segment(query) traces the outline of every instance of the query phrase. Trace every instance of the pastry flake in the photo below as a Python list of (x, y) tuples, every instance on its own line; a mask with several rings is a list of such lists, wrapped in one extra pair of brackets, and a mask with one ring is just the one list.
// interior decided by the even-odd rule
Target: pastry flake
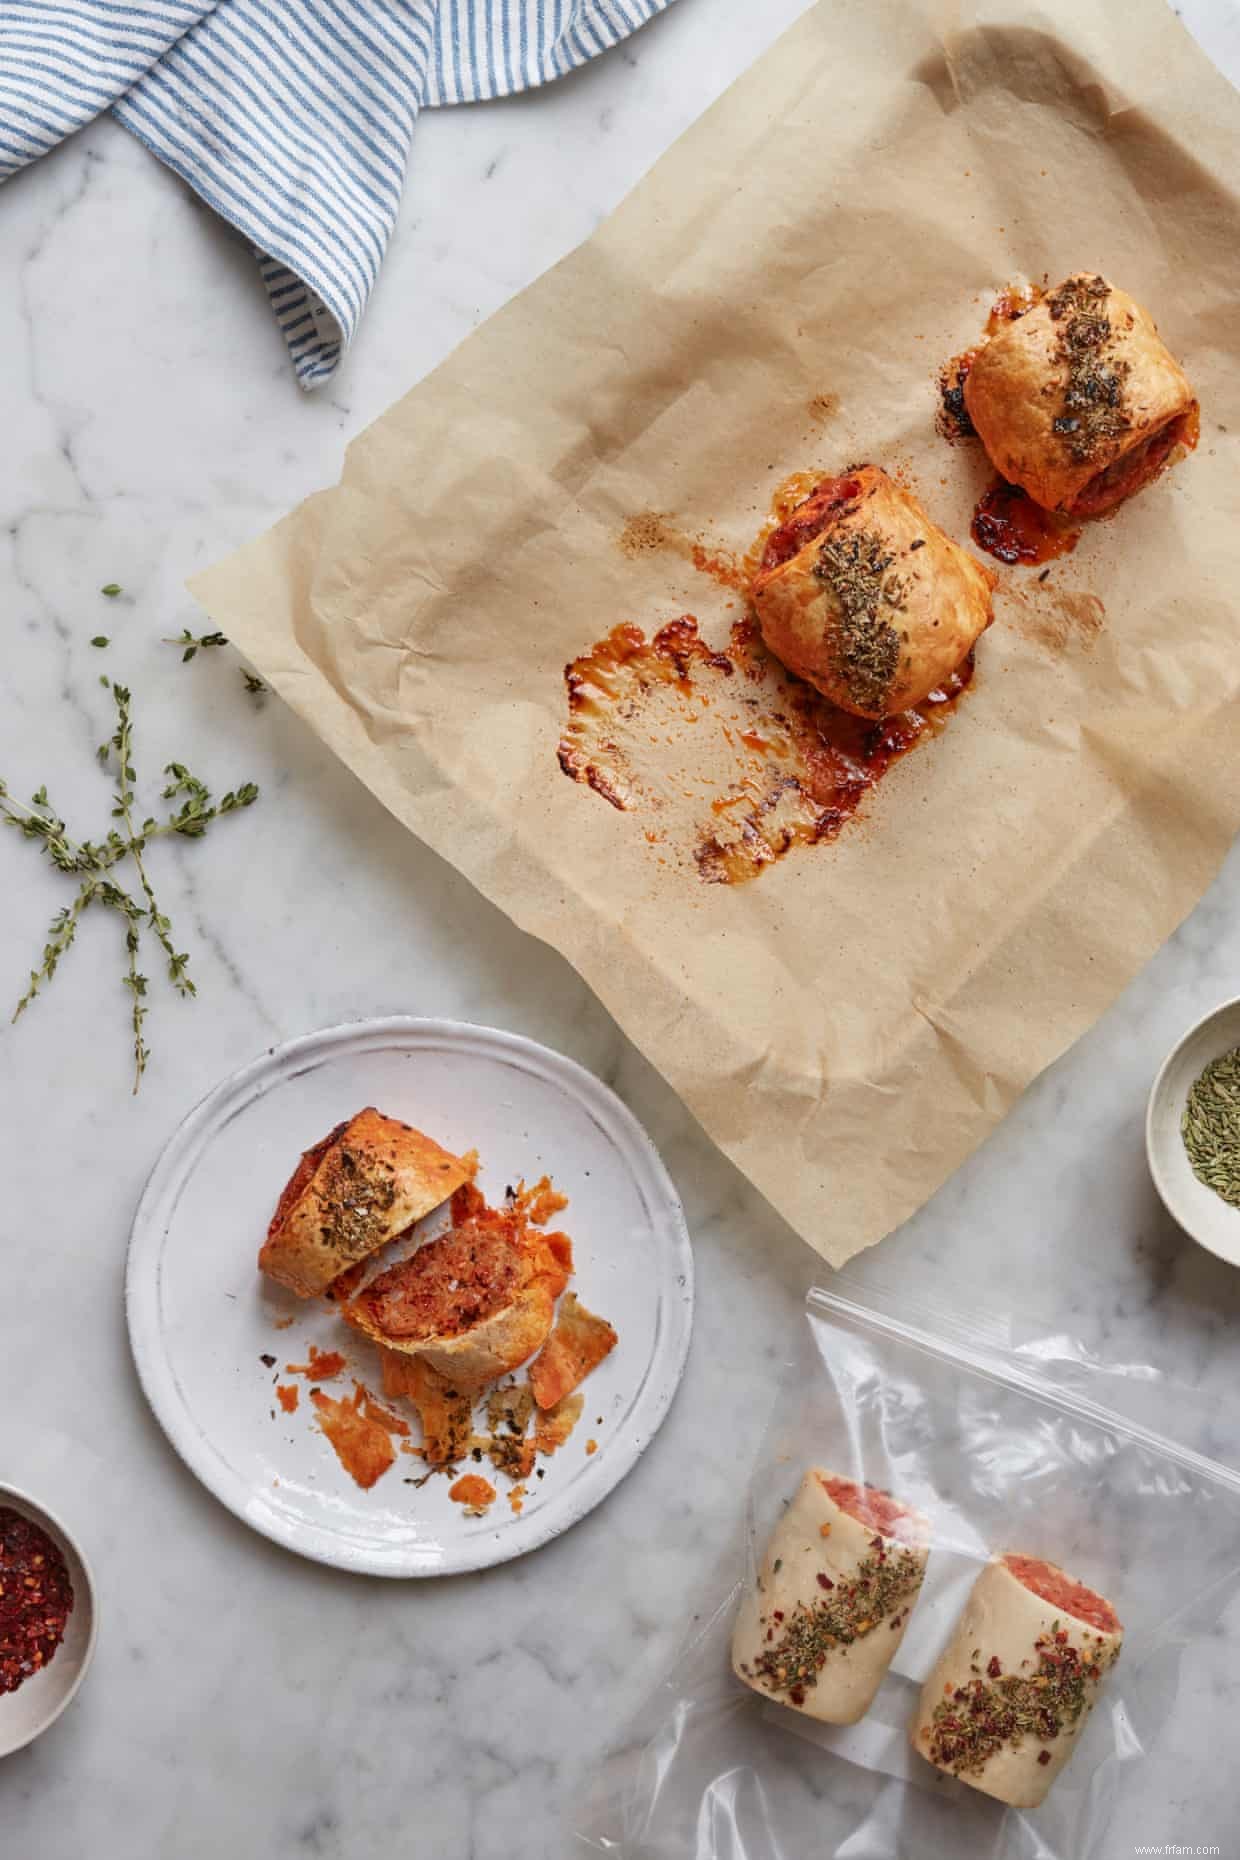
[(375, 1404), (361, 1383), (355, 1383), (354, 1396), (334, 1399), (318, 1388), (312, 1389), (310, 1398), (318, 1412), (319, 1425), (335, 1451), (342, 1465), (359, 1486), (368, 1489), (393, 1465), (396, 1455), (390, 1436), (390, 1417), (381, 1420), (375, 1411)]
[(583, 1381), (617, 1344), (617, 1333), (610, 1323), (587, 1310), (570, 1291), (564, 1298), (555, 1327), (530, 1369), (529, 1376), (535, 1399), (542, 1410), (552, 1409)]

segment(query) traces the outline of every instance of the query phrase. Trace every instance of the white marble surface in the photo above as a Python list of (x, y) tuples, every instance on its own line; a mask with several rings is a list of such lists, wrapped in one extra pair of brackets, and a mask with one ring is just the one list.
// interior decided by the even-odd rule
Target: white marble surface
[[(0, 191), (0, 350), (4, 355), (0, 560), (7, 646), (0, 698), (0, 772), (24, 792), (46, 778), (59, 805), (89, 833), (106, 825), (93, 753), (108, 720), (103, 668), (135, 687), (140, 772), (181, 757), (210, 778), (260, 780), (262, 804), (197, 847), (158, 847), (151, 860), (195, 964), (200, 1001), (172, 1000), (152, 972), (151, 1065), (141, 1098), (130, 1099), (115, 927), (91, 921), (47, 997), (2, 1038), (6, 1299), (0, 1326), (0, 1477), (24, 1476), (71, 1507), (97, 1563), (104, 1612), (97, 1666), (72, 1713), (36, 1746), (0, 1766), (0, 1850), (8, 1860), (214, 1860), (221, 1854), (553, 1860), (571, 1850), (571, 1808), (582, 1784), (670, 1657), (738, 1501), (740, 1482), (815, 1259), (719, 1156), (560, 958), (528, 940), (404, 832), (274, 703), (254, 712), (225, 653), (184, 666), (159, 637), (200, 622), (184, 579), (337, 474), (343, 443), (509, 296), (586, 235), (662, 150), (803, 8), (799, 0), (682, 0), (628, 46), (544, 95), (424, 120), (397, 235), (354, 356), (333, 388), (308, 401), (295, 390), (249, 258), (175, 180), (111, 124), (100, 124)], [(128, 1357), (119, 1291), (128, 1225), (143, 1179), (180, 1114), (220, 1076), (275, 1039), (350, 1016), (396, 1011), (457, 1015), (523, 1030), (571, 1053), (611, 1081), (649, 1126), (680, 1186), (697, 1246), (697, 1334), (685, 1385), (664, 1432), (623, 1489), (585, 1523), (531, 1560), (479, 1577), (418, 1587), (346, 1578), (286, 1556), (239, 1526), (181, 1468), (145, 1409)], [(1143, 1098), (1157, 1061), (1191, 1017), (1240, 988), (1240, 858), (1234, 856), (1199, 909), (1104, 1021), (1029, 1093), (996, 1136), (864, 1269), (930, 1290), (960, 1279), (997, 1303), (1028, 1294), (1108, 1354), (1158, 1363), (1217, 1394), (1217, 1446), (1240, 1465), (1240, 1277), (1184, 1240), (1159, 1210), (1142, 1161)], [(15, 997), (63, 889), (14, 835), (0, 838), (0, 976)], [(1223, 67), (1240, 80), (1238, 0), (1193, 0), (1184, 13)], [(823, 1853), (845, 1832), (847, 1793), (823, 1808)], [(1150, 1838), (1222, 1838), (1173, 1824)], [(110, 604), (95, 591), (115, 579), (127, 592)]]

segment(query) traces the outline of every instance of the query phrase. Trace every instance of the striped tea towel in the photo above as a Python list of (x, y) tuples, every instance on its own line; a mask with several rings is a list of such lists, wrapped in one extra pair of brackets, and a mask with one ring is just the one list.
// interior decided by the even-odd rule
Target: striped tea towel
[(671, 4), (671, 0), (0, 0), (0, 181), (106, 109), (250, 241), (301, 386), (311, 388), (331, 378), (356, 331), (394, 224), (416, 118), (423, 107), (495, 98), (551, 81), (607, 49)]

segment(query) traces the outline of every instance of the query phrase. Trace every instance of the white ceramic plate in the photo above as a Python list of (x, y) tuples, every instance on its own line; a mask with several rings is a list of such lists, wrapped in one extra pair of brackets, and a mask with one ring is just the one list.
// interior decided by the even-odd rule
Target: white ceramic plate
[(21, 1749), (51, 1726), (73, 1700), (86, 1674), (95, 1650), (97, 1620), (93, 1579), (83, 1553), (65, 1525), (21, 1488), (0, 1483), (0, 1506), (13, 1508), (47, 1533), (64, 1556), (73, 1592), (73, 1603), (62, 1642), (47, 1665), (13, 1691), (0, 1694), (0, 1758)]
[(1175, 1220), (1200, 1244), (1232, 1265), (1240, 1265), (1240, 1212), (1199, 1181), (1191, 1168), (1181, 1134), (1181, 1123), (1189, 1092), (1206, 1065), (1240, 1044), (1240, 999), (1225, 1003), (1203, 1018), (1184, 1035), (1162, 1066), (1151, 1091), (1146, 1122), (1147, 1155), (1158, 1194)]
[[(390, 1576), (429, 1576), (484, 1568), (542, 1545), (596, 1506), (630, 1470), (664, 1418), (683, 1370), (692, 1324), (692, 1259), (684, 1218), (670, 1179), (650, 1141), (626, 1107), (594, 1077), (571, 1061), (521, 1037), (471, 1025), (401, 1017), (326, 1029), (273, 1050), (216, 1088), (187, 1118), (164, 1151), (141, 1199), (130, 1243), (125, 1291), (131, 1347), (144, 1391), (172, 1444), (201, 1481), (248, 1525), (301, 1555), (348, 1569)], [(578, 1296), (617, 1328), (619, 1344), (583, 1384), (586, 1406), (572, 1438), (529, 1480), (522, 1514), (510, 1510), (506, 1478), (494, 1478), (499, 1496), (486, 1517), (471, 1518), (447, 1497), (449, 1481), (439, 1476), (417, 1490), (421, 1461), (404, 1455), (368, 1492), (356, 1486), (315, 1424), (306, 1378), (283, 1374), (285, 1363), (305, 1363), (309, 1344), (345, 1352), (350, 1369), (378, 1393), (378, 1363), (369, 1342), (349, 1332), (321, 1300), (300, 1300), (259, 1276), (255, 1259), (278, 1195), (302, 1150), (368, 1103), (425, 1130), (452, 1151), (480, 1151), (479, 1185), (494, 1203), (519, 1176), (531, 1182), (547, 1171), (571, 1203), (557, 1221), (573, 1238)], [(275, 1380), (300, 1386), (300, 1406), (290, 1417), (276, 1403)], [(347, 1372), (327, 1393), (351, 1393)]]

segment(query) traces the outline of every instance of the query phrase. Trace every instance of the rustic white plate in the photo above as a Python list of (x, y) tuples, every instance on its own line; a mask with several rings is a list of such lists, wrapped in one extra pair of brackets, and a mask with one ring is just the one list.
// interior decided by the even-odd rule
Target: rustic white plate
[[(603, 1499), (632, 1467), (667, 1413), (685, 1363), (691, 1328), (693, 1263), (683, 1214), (669, 1177), (647, 1136), (621, 1101), (580, 1066), (524, 1038), (467, 1024), (400, 1017), (326, 1029), (273, 1050), (220, 1085), (190, 1113), (161, 1156), (139, 1204), (129, 1248), (126, 1294), (130, 1341), (143, 1390), (171, 1442), (201, 1481), (247, 1524), (294, 1552), (340, 1567), (389, 1576), (429, 1576), (479, 1569), (533, 1550), (573, 1524)], [(583, 1385), (586, 1404), (578, 1429), (529, 1484), (523, 1512), (511, 1512), (504, 1477), (489, 1516), (472, 1519), (448, 1499), (446, 1478), (414, 1486), (423, 1464), (405, 1455), (367, 1492), (354, 1483), (315, 1424), (306, 1378), (284, 1374), (285, 1364), (306, 1362), (309, 1345), (345, 1351), (351, 1370), (378, 1392), (378, 1358), (320, 1300), (302, 1301), (259, 1276), (255, 1258), (278, 1195), (301, 1151), (367, 1103), (424, 1129), (450, 1150), (481, 1152), (480, 1187), (495, 1201), (507, 1184), (549, 1173), (571, 1203), (558, 1222), (573, 1237), (578, 1295), (617, 1328), (620, 1343)], [(300, 1408), (287, 1416), (276, 1401), (275, 1381), (299, 1385)], [(351, 1393), (347, 1372), (328, 1392)]]

